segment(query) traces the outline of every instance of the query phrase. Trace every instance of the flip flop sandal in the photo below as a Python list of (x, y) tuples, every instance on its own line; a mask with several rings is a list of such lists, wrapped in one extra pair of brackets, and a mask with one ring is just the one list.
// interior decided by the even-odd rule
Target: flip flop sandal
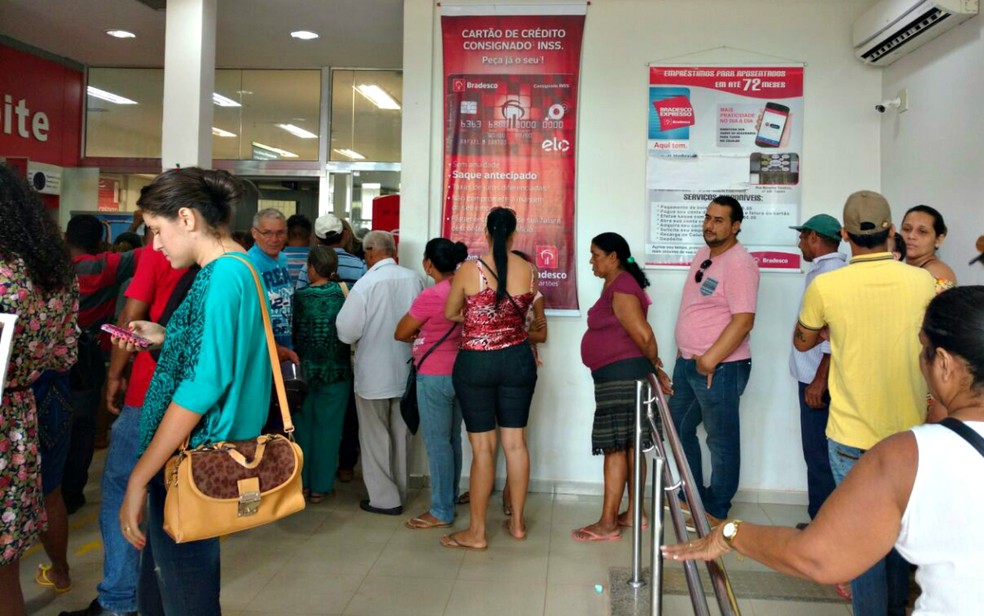
[(417, 516), (405, 522), (404, 526), (409, 529), (418, 530), (441, 528), (448, 528), (452, 526), (452, 524), (438, 521), (439, 522), (431, 522), (421, 516)]
[(38, 585), (51, 588), (55, 592), (60, 594), (68, 592), (73, 589), (71, 583), (66, 587), (57, 587), (54, 582), (48, 578), (48, 573), (52, 567), (51, 565), (38, 565), (34, 580)]
[(443, 535), (440, 541), (440, 546), (452, 549), (462, 549), (472, 551), (486, 551), (489, 546), (470, 546), (459, 542), (450, 535)]
[(323, 502), (325, 499), (326, 495), (322, 493), (311, 492), (309, 496), (309, 502), (313, 504), (317, 504)]
[(620, 540), (622, 536), (620, 532), (612, 535), (602, 535), (589, 530), (588, 527), (583, 527), (578, 529), (572, 530), (571, 537), (574, 541), (581, 542), (603, 542)]

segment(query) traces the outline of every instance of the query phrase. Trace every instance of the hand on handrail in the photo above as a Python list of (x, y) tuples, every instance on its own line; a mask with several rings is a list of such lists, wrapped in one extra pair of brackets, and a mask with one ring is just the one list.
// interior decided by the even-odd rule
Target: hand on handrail
[(723, 534), (724, 523), (711, 530), (710, 534), (702, 538), (674, 545), (660, 547), (664, 557), (680, 561), (696, 560), (709, 561), (714, 560), (730, 552), (732, 548), (727, 543)]
[(664, 395), (670, 396), (673, 395), (673, 386), (670, 376), (660, 367), (658, 367), (656, 374), (660, 387)]

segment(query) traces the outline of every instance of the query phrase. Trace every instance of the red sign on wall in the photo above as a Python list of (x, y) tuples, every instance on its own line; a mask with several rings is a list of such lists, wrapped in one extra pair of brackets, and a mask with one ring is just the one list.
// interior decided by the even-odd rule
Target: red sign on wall
[(514, 247), (528, 254), (539, 269), (539, 290), (545, 295), (547, 308), (574, 311), (578, 310), (574, 237), (576, 128), (580, 56), (584, 19), (583, 11), (578, 14), (518, 15), (445, 15), (442, 19), (444, 66), (444, 117), (445, 121), (443, 237), (466, 242), (472, 255), (485, 250), (484, 218), (494, 206), (514, 209), (518, 222)]
[(25, 157), (33, 161), (72, 167), (79, 165), (83, 106), (85, 99), (82, 72), (0, 44), (0, 156)]

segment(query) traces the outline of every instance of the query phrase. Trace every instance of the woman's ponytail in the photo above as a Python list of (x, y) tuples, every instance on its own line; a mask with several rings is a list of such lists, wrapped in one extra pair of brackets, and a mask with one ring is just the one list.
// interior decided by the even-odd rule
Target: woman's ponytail
[(516, 229), (517, 223), (515, 213), (510, 209), (498, 207), (492, 209), (488, 215), (486, 228), (493, 241), (492, 249), (494, 262), (498, 279), (496, 294), (497, 305), (507, 294), (508, 267), (508, 260), (509, 252), (507, 248), (507, 242), (509, 238)]

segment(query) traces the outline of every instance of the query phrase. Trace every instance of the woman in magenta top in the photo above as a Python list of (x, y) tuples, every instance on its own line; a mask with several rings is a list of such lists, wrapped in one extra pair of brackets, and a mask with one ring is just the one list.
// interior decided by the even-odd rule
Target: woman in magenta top
[(628, 526), (634, 496), (629, 483), (629, 506), (627, 512), (619, 515), (618, 511), (632, 468), (635, 419), (635, 382), (655, 372), (665, 392), (670, 394), (670, 380), (661, 367), (656, 339), (646, 317), (651, 300), (642, 289), (650, 284), (641, 269), (632, 257), (627, 243), (622, 236), (608, 231), (597, 236), (591, 242), (591, 264), (594, 275), (605, 280), (601, 296), (588, 312), (588, 329), (581, 341), (582, 361), (591, 371), (595, 386), (596, 407), (592, 435), (592, 453), (605, 455), (603, 513), (598, 522), (572, 531), (572, 539), (583, 542), (615, 540), (621, 537), (621, 527)]
[(531, 265), (520, 257), (510, 252), (517, 223), (515, 213), (506, 208), (494, 208), (487, 217), (486, 239), (492, 250), (478, 259), (465, 262), (455, 276), (445, 308), (445, 316), (450, 319), (463, 318), (462, 342), (453, 371), (453, 381), (473, 451), (470, 479), (471, 516), (468, 530), (442, 537), (444, 547), (486, 550), (486, 514), (494, 480), (497, 425), (505, 453), (513, 513), (506, 523), (508, 532), (516, 539), (525, 539), (524, 507), (529, 478), (529, 457), (524, 434), (537, 376), (536, 365), (525, 327), (526, 314), (538, 289), (537, 281)]
[(437, 284), (423, 291), (397, 326), (395, 339), (413, 344), (412, 357), (417, 370), (417, 394), (421, 433), (427, 450), (431, 489), (431, 503), (428, 511), (407, 521), (404, 526), (411, 529), (449, 528), (454, 519), (462, 466), (461, 429), (462, 418), (460, 405), (455, 395), (451, 376), (461, 337), (461, 325), (445, 318), (444, 309), (456, 269), (467, 257), (467, 247), (461, 242), (456, 243), (444, 238), (433, 238), (426, 244), (422, 268)]

